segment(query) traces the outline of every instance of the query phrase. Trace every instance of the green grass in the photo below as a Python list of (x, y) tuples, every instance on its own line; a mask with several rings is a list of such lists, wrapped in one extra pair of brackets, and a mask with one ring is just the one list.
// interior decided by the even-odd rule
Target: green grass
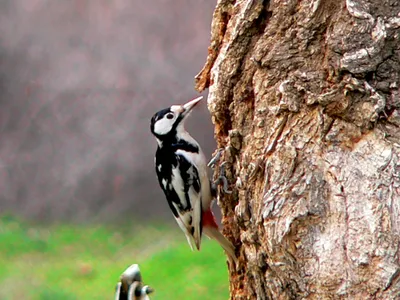
[(174, 228), (150, 225), (139, 228), (102, 226), (82, 226), (62, 225), (44, 226), (25, 223), (9, 217), (2, 217), (0, 221), (0, 300), (27, 299), (38, 300), (113, 299), (115, 286), (121, 273), (132, 263), (138, 263), (145, 283), (156, 289), (151, 299), (228, 299), (228, 277), (223, 250), (214, 242), (204, 238), (201, 252), (192, 252), (187, 244), (182, 232)]

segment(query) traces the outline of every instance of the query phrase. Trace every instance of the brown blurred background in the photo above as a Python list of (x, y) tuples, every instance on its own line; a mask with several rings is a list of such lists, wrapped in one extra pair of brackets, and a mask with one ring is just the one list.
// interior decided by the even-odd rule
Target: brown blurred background
[[(149, 121), (154, 112), (172, 104), (181, 103), (199, 95), (193, 89), (193, 77), (201, 68), (206, 59), (212, 13), (216, 3), (212, 1), (186, 0), (80, 0), (62, 1), (40, 0), (1, 0), (0, 8), (0, 213), (10, 213), (38, 220), (63, 221), (105, 220), (109, 221), (140, 217), (173, 219), (156, 180), (153, 164), (153, 156), (156, 144), (149, 130)], [(205, 104), (192, 115), (187, 127), (203, 146), (208, 157), (214, 149), (213, 130)]]

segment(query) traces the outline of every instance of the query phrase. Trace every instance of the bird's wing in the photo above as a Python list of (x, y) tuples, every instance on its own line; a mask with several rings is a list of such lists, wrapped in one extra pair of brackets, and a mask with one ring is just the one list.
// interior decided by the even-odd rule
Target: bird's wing
[(177, 164), (172, 170), (171, 183), (175, 197), (169, 199), (176, 198), (170, 204), (174, 207), (177, 213), (175, 216), (178, 224), (185, 234), (187, 238), (188, 242), (193, 250), (195, 245), (199, 251), (201, 242), (201, 219), (202, 215), (201, 194), (201, 183), (197, 167), (183, 154), (181, 153), (176, 154)]

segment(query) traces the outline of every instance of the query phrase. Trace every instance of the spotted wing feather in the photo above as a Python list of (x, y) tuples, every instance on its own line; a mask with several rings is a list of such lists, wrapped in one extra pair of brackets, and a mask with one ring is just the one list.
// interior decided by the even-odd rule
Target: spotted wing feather
[[(196, 166), (188, 161), (183, 154), (175, 154), (173, 160), (166, 164), (156, 164), (156, 170), (160, 185), (166, 196), (169, 205), (179, 226), (185, 234), (189, 244), (193, 250), (195, 248), (200, 249), (201, 237), (201, 216), (202, 212), (201, 205), (201, 184), (198, 171)], [(166, 161), (164, 156), (164, 161)]]

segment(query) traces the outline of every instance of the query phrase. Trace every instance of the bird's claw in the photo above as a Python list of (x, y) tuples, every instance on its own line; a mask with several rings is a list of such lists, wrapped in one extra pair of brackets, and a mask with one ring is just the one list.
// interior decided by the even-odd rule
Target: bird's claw
[[(222, 186), (222, 191), (226, 194), (230, 194), (233, 192), (228, 189), (229, 185), (228, 181), (225, 175), (225, 166), (226, 162), (223, 162), (220, 166), (220, 174), (219, 176), (211, 186), (213, 195), (216, 196), (217, 186), (221, 184)], [(217, 152), (209, 162), (207, 166), (213, 169), (215, 168), (215, 166), (220, 159), (224, 150), (224, 148), (218, 148)]]
[(225, 194), (230, 194), (233, 192), (228, 189), (228, 182), (225, 176), (219, 176), (217, 180), (215, 182), (216, 185), (218, 185), (222, 183), (222, 189)]
[(221, 157), (222, 153), (224, 149), (223, 148), (219, 148), (217, 151), (217, 152), (212, 158), (207, 165), (209, 167), (213, 169), (214, 169), (215, 166), (217, 162), (218, 162)]
[(222, 191), (226, 194), (230, 194), (233, 192), (229, 190), (229, 184), (227, 179), (225, 175), (225, 166), (226, 162), (225, 162), (220, 165), (220, 175), (216, 180), (214, 183), (215, 186), (217, 186), (221, 184), (222, 182)]

